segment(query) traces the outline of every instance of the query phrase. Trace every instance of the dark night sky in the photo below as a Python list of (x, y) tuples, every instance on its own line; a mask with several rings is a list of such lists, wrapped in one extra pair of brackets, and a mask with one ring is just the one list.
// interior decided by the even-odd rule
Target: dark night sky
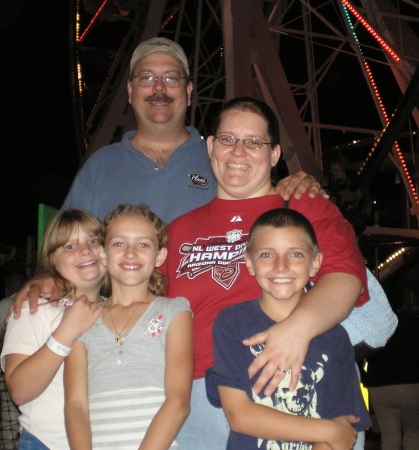
[[(0, 73), (0, 132), (1, 136), (0, 159), (0, 244), (10, 244), (25, 248), (27, 235), (36, 236), (38, 203), (42, 203), (59, 208), (66, 195), (79, 164), (75, 135), (70, 79), (71, 75), (69, 40), (70, 0), (44, 0), (40, 2), (29, 2), (22, 0), (0, 1), (1, 15), (0, 22), (1, 61), (3, 69)], [(334, 103), (334, 89), (341, 90), (345, 73), (334, 74), (332, 81), (325, 83), (329, 91), (328, 96)], [(364, 118), (360, 112), (366, 111), (364, 103), (354, 108), (358, 122), (363, 122)], [(350, 97), (352, 92), (348, 89), (348, 99), (344, 104), (354, 104), (355, 99)], [(342, 108), (342, 114), (348, 114), (348, 109)], [(352, 126), (361, 126), (357, 122)]]
[(0, 20), (1, 58), (2, 64), (0, 98), (0, 128), (1, 138), (0, 165), (1, 169), (0, 186), (0, 243), (17, 245), (25, 249), (27, 235), (36, 235), (37, 206), (40, 202), (57, 207), (61, 205), (78, 166), (71, 104), (69, 51), (68, 44), (68, 28), (69, 6), (67, 1), (45, 0), (38, 2), (25, 2), (21, 0), (10, 2), (0, 1), (3, 16)]

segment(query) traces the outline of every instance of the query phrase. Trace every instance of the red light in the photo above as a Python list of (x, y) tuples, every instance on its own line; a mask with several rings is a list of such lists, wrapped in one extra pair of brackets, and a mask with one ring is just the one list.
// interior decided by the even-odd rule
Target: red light
[(401, 61), (401, 59), (391, 48), (380, 36), (373, 28), (350, 3), (346, 0), (340, 0), (353, 14), (357, 19), (372, 35), (377, 41), (392, 57), (397, 62)]

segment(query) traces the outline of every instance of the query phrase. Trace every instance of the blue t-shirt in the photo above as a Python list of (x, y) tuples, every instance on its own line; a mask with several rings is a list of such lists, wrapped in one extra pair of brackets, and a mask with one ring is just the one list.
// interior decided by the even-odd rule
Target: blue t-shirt
[(133, 147), (129, 139), (134, 135), (135, 131), (126, 132), (121, 141), (100, 149), (89, 158), (77, 175), (62, 208), (79, 208), (88, 211), (101, 220), (120, 204), (138, 205), (143, 202), (167, 224), (176, 218), (211, 201), (216, 195), (216, 182), (212, 172), (205, 142), (194, 127), (186, 127), (191, 136), (172, 153), (164, 167), (160, 167), (141, 152)]
[[(360, 417), (361, 421), (354, 426), (359, 432), (370, 426), (370, 420), (360, 390), (358, 378), (355, 367), (354, 353), (346, 331), (339, 325), (312, 340), (303, 366), (296, 391), (291, 393), (288, 388), (290, 377), (289, 372), (270, 397), (265, 397), (262, 392), (258, 395), (254, 394), (251, 389), (261, 372), (249, 380), (247, 371), (254, 358), (263, 350), (264, 345), (249, 347), (242, 344), (243, 339), (264, 331), (276, 323), (265, 314), (261, 308), (258, 299), (246, 302), (235, 304), (223, 309), (218, 315), (213, 327), (214, 349), (214, 366), (207, 371), (206, 376), (207, 394), (210, 402), (215, 406), (221, 407), (217, 386), (224, 386), (242, 390), (255, 402), (271, 407), (280, 411), (305, 417), (331, 419), (338, 416), (352, 414)], [(307, 450), (312, 448), (312, 443), (294, 442), (280, 442), (258, 439), (230, 431), (227, 449), (254, 450), (262, 449), (295, 450)]]

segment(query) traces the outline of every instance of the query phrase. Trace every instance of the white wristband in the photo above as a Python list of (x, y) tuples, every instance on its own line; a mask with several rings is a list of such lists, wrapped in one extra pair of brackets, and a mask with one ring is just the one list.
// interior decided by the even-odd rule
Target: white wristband
[(47, 339), (46, 344), (47, 346), (50, 350), (58, 355), (65, 357), (71, 352), (72, 348), (73, 347), (68, 347), (64, 346), (55, 340), (52, 335)]

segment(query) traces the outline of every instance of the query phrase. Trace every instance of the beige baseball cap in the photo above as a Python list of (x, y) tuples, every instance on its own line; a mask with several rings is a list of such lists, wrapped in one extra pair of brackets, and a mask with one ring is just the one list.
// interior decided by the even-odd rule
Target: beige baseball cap
[(168, 54), (180, 62), (187, 76), (189, 76), (189, 67), (187, 58), (181, 46), (177, 43), (169, 39), (162, 37), (155, 37), (143, 42), (137, 46), (133, 53), (130, 63), (130, 72), (132, 72), (136, 64), (142, 59), (150, 54), (159, 53)]

